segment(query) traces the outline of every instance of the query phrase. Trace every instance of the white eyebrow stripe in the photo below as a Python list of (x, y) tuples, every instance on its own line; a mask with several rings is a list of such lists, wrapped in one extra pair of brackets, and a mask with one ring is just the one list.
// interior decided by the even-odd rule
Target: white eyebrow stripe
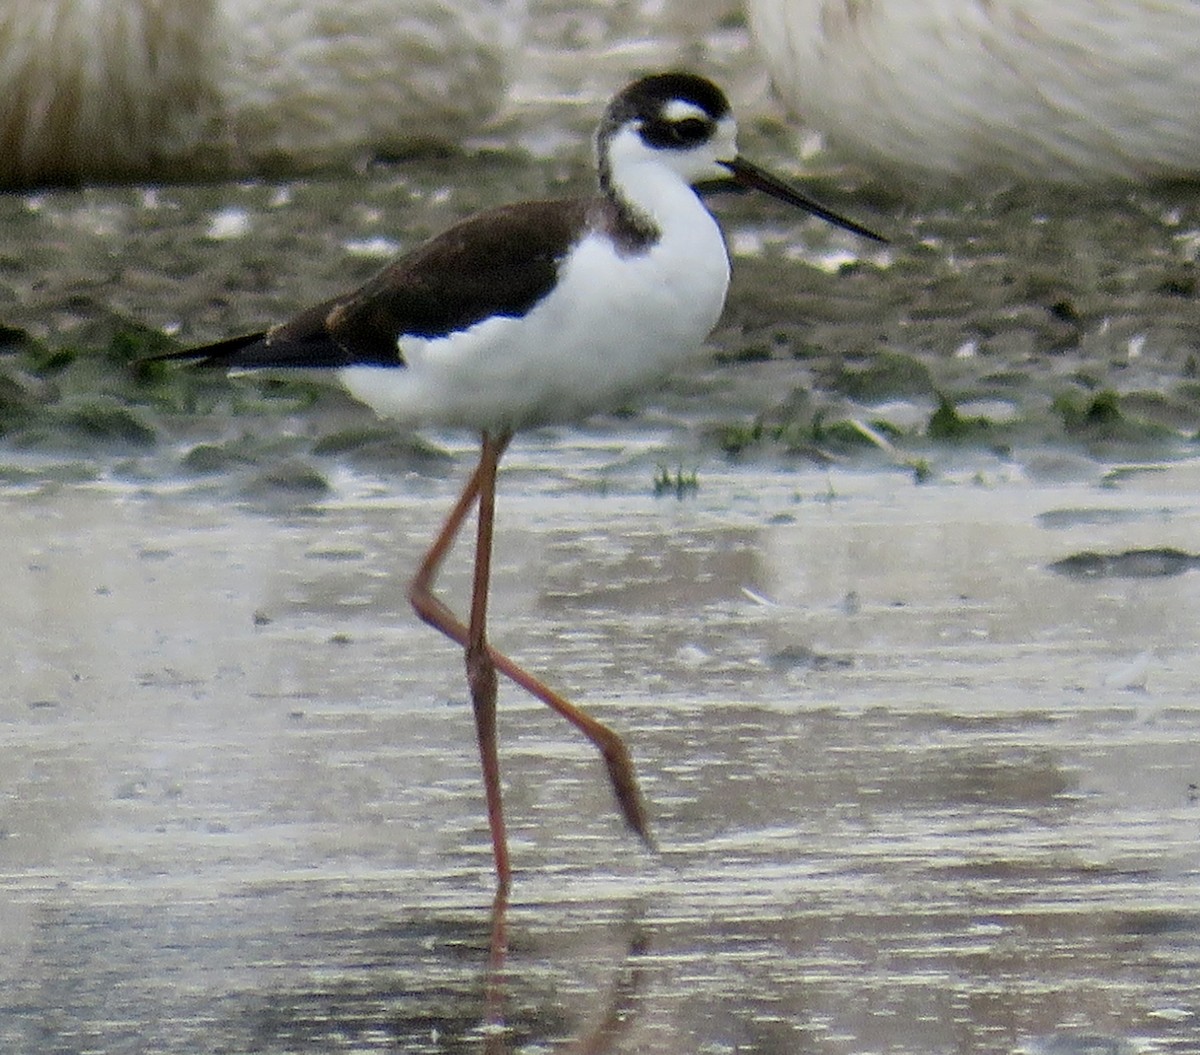
[(685, 100), (673, 99), (662, 109), (662, 117), (666, 120), (672, 122), (679, 122), (689, 119), (698, 119), (711, 122), (711, 116), (701, 107)]

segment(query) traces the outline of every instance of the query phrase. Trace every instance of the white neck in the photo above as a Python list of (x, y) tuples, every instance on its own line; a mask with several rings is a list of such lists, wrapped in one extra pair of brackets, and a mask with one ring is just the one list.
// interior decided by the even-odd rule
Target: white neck
[(608, 173), (610, 192), (633, 211), (649, 220), (660, 230), (683, 219), (694, 219), (697, 207), (706, 212), (686, 177), (669, 163), (672, 159), (659, 152), (650, 151), (632, 128), (624, 128), (608, 142)]

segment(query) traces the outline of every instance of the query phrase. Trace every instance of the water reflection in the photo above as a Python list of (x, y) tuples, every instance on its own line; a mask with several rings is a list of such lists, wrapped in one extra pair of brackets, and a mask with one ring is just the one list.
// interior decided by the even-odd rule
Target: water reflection
[[(265, 514), (185, 497), (75, 488), (0, 499), (8, 545), (0, 555), (0, 665), (8, 677), (0, 724), (0, 1050), (18, 1052), (536, 1051), (909, 1053), (1124, 1052), (1130, 1043), (1181, 1054), (1200, 1047), (1199, 801), (1200, 660), (1179, 629), (1196, 624), (1194, 575), (1069, 580), (1046, 570), (1064, 552), (1188, 545), (1198, 518), (1188, 491), (1162, 476), (1162, 491), (902, 487), (881, 477), (839, 477), (837, 502), (804, 502), (826, 479), (717, 476), (684, 507), (625, 490), (561, 495), (566, 454), (527, 446), (517, 453), (497, 576), (496, 634), (625, 733), (638, 764), (662, 851), (651, 856), (623, 831), (597, 758), (544, 709), (514, 693), (501, 700), (501, 742), (516, 875), (512, 903), (489, 914), (492, 878), (472, 730), (457, 657), (407, 616), (402, 581), (455, 480), (324, 501), (317, 515)], [(1144, 678), (1109, 680), (1110, 671), (1146, 654)], [(1115, 515), (1042, 518), (1047, 511), (1105, 506)]]
[[(508, 898), (498, 894), (490, 912), (415, 915), (405, 920), (350, 929), (333, 927), (302, 936), (316, 957), (309, 975), (293, 986), (276, 988), (255, 998), (229, 1026), (254, 1051), (402, 1050), (408, 1052), (482, 1051), (494, 1055), (548, 1046), (556, 1050), (592, 1055), (613, 1051), (636, 1017), (648, 973), (644, 961), (649, 945), (643, 922), (634, 915), (606, 926), (582, 925), (569, 934), (535, 937), (523, 919), (510, 929)], [(577, 978), (567, 999), (554, 979), (567, 971)], [(522, 917), (537, 916), (536, 908), (524, 907)]]

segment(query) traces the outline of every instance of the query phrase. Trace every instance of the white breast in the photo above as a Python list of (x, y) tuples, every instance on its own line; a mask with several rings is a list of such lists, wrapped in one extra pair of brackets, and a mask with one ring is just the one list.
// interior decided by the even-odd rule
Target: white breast
[(608, 238), (593, 233), (577, 244), (562, 269), (558, 285), (523, 318), (490, 318), (445, 339), (400, 338), (406, 368), (351, 367), (339, 373), (350, 392), (382, 415), (414, 424), (443, 424), (495, 429), (574, 420), (618, 405), (641, 394), (699, 349), (722, 312), (729, 276), (729, 263), (720, 229), (694, 193), (676, 180), (655, 216), (663, 236), (645, 251), (622, 255)]

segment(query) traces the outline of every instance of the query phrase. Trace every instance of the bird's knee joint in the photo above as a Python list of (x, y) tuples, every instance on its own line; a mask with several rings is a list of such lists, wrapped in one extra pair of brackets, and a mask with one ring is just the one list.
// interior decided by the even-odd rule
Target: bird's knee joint
[(467, 646), (465, 657), (467, 679), (473, 700), (477, 703), (495, 699), (498, 684), (496, 669), (487, 645)]

